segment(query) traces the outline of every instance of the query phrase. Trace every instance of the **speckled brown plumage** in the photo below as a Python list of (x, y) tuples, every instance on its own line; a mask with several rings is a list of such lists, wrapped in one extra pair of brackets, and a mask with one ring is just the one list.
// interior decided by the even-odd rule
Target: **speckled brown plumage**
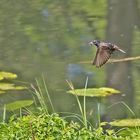
[(106, 63), (111, 56), (112, 53), (116, 50), (117, 50), (123, 53), (127, 53), (121, 49), (116, 45), (111, 43), (103, 42), (96, 40), (93, 41), (92, 40), (89, 44), (91, 45), (95, 45), (97, 48), (96, 56), (95, 57), (92, 64), (96, 66), (96, 67), (100, 67)]

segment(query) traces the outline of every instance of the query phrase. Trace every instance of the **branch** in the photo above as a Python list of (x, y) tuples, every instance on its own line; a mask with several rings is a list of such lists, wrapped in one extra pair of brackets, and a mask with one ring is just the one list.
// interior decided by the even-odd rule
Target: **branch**
[[(138, 57), (130, 57), (119, 59), (111, 59), (106, 63), (110, 63), (123, 62), (136, 60), (139, 60), (140, 58), (140, 56), (136, 56)], [(80, 63), (84, 64), (85, 63), (91, 63), (88, 61), (81, 61)]]
[(131, 57), (119, 59), (111, 59), (107, 62), (109, 63), (120, 62), (132, 61), (135, 60), (139, 60), (140, 58), (140, 56), (136, 56), (138, 57)]

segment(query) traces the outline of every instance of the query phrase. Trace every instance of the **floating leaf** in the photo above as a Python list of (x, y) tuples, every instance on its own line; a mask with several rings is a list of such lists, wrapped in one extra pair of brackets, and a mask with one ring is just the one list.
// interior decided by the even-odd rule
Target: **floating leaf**
[(7, 79), (13, 79), (17, 78), (17, 75), (13, 73), (1, 71), (0, 74), (0, 80)]
[(80, 96), (84, 96), (95, 97), (103, 97), (111, 95), (120, 93), (121, 92), (115, 89), (106, 87), (101, 87), (103, 88), (87, 88), (85, 93), (85, 89), (77, 89), (66, 91), (69, 93)]
[(26, 89), (26, 87), (20, 86), (15, 86), (14, 84), (8, 83), (0, 83), (0, 90), (21, 90)]
[(6, 93), (5, 92), (5, 91), (0, 90), (0, 94)]
[(124, 127), (138, 127), (139, 126), (140, 128), (140, 119), (125, 119), (121, 120), (116, 120), (112, 122), (108, 123), (113, 126)]
[(11, 102), (13, 103), (6, 104), (6, 109), (10, 111), (13, 111), (17, 109), (21, 109), (20, 108), (29, 106), (34, 103), (33, 102), (32, 100), (18, 100), (20, 101)]
[(104, 126), (108, 124), (108, 122), (102, 122), (101, 121), (100, 126)]
[(27, 87), (21, 86), (15, 86), (15, 90), (22, 90), (27, 89)]

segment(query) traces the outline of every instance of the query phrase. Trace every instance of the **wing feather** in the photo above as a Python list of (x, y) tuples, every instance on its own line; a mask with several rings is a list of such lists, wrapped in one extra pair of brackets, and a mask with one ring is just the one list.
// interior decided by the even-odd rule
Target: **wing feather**
[(108, 47), (104, 46), (100, 47), (97, 49), (97, 50), (95, 58), (94, 57), (93, 65), (96, 65), (96, 67), (100, 67), (107, 62), (109, 58), (110, 58), (113, 51), (111, 51)]

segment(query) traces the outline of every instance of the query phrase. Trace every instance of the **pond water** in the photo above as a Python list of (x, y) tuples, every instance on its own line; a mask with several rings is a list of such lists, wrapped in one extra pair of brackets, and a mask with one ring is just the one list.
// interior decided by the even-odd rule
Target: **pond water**
[[(56, 112), (73, 112), (77, 113), (79, 110), (75, 97), (66, 93), (69, 88), (68, 84), (66, 83), (66, 79), (71, 80), (75, 88), (82, 88), (84, 87), (87, 75), (89, 78), (88, 87), (103, 87), (105, 86), (118, 89), (122, 92), (122, 96), (115, 96), (100, 100), (101, 104), (101, 109), (100, 111), (104, 119), (117, 118), (123, 118), (132, 115), (127, 107), (122, 102), (126, 103), (139, 117), (140, 106), (139, 102), (140, 98), (139, 94), (140, 90), (139, 86), (140, 82), (139, 78), (140, 66), (139, 60), (119, 63), (109, 63), (98, 69), (94, 66), (90, 65), (95, 55), (96, 49), (97, 48), (88, 46), (88, 42), (94, 39), (106, 40), (116, 44), (127, 52), (125, 55), (118, 52), (113, 55), (112, 58), (134, 57), (139, 55), (140, 49), (139, 45), (140, 37), (140, 29), (139, 8), (140, 4), (139, 0), (137, 2), (129, 0), (125, 1), (120, 0), (116, 1), (89, 0), (85, 1), (84, 0), (76, 1), (72, 0), (68, 1), (62, 0), (53, 0), (55, 1), (47, 0), (43, 1), (39, 0), (21, 1), (16, 0), (12, 1), (6, 1), (2, 0), (0, 4), (0, 66), (2, 71), (11, 71), (19, 75), (17, 83), (22, 84), (30, 85), (30, 83), (35, 83), (35, 79), (41, 79), (42, 75), (44, 76)], [(0, 101), (2, 106), (6, 102), (8, 102), (19, 99), (31, 98), (32, 96), (26, 90), (22, 95), (17, 93), (2, 95)], [(87, 101), (87, 114), (92, 115), (97, 113), (97, 105), (98, 99), (88, 98)]]

